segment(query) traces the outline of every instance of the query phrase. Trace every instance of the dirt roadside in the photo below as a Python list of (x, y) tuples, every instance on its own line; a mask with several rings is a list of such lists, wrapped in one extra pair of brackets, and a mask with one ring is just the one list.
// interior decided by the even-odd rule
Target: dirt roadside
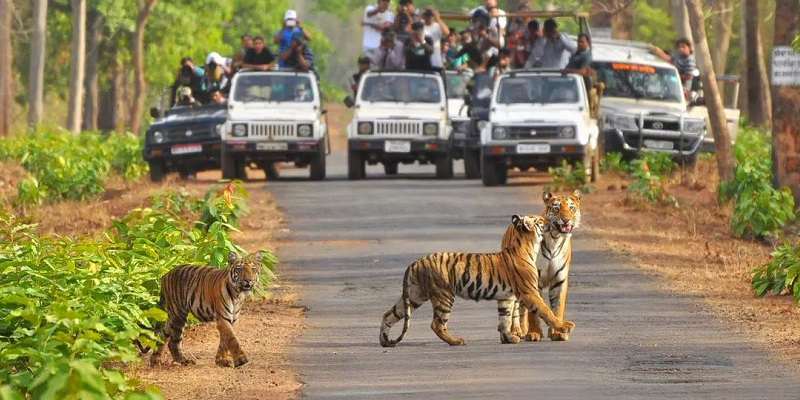
[[(668, 192), (678, 200), (679, 208), (654, 207), (648, 210), (637, 210), (625, 202), (628, 181), (620, 176), (606, 174), (594, 185), (596, 192), (584, 196), (582, 203), (582, 222), (588, 236), (601, 242), (611, 251), (631, 261), (641, 269), (659, 276), (662, 288), (677, 293), (702, 298), (723, 321), (769, 348), (774, 357), (800, 366), (800, 332), (796, 328), (800, 322), (800, 308), (794, 306), (790, 296), (768, 296), (764, 298), (755, 298), (750, 288), (751, 269), (768, 261), (773, 247), (760, 243), (732, 238), (730, 223), (732, 205), (717, 205), (715, 164), (708, 162), (700, 162), (695, 172), (682, 179), (679, 172), (668, 186)], [(542, 186), (549, 182), (549, 177), (527, 178), (537, 185), (531, 192), (536, 201), (540, 201)]]

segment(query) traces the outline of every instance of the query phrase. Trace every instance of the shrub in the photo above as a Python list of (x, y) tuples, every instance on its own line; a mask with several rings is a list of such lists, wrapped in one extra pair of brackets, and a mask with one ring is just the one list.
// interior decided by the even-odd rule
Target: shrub
[(658, 154), (656, 153), (648, 153), (648, 155), (632, 161), (630, 165), (632, 181), (627, 191), (628, 199), (636, 207), (645, 208), (652, 204), (668, 206), (677, 206), (677, 200), (669, 194), (666, 188), (667, 180), (667, 176), (655, 172), (650, 166), (651, 161), (660, 172), (671, 171), (672, 167), (662, 161), (661, 156), (655, 157), (650, 157), (649, 154)]
[(622, 153), (617, 152), (613, 152), (605, 155), (603, 159), (600, 164), (600, 168), (602, 173), (612, 172), (617, 173), (627, 173), (629, 170), (629, 166), (627, 162), (623, 159)]
[[(151, 208), (135, 209), (108, 229), (100, 239), (36, 235), (29, 224), (6, 213), (0, 215), (0, 312), (5, 317), (0, 320), (0, 381), (4, 384), (1, 398), (148, 398), (160, 397), (152, 388), (139, 393), (138, 384), (113, 368), (113, 362), (133, 362), (139, 360), (134, 340), (148, 346), (155, 345), (156, 337), (152, 330), (154, 322), (165, 320), (165, 313), (157, 308), (161, 276), (176, 265), (193, 263), (224, 267), (228, 251), (242, 251), (229, 237), (223, 222), (214, 220), (206, 229), (198, 227), (191, 209), (193, 202), (180, 193), (155, 198)], [(269, 252), (262, 252), (266, 269), (262, 283), (268, 284), (275, 259)], [(228, 206), (215, 201), (226, 194), (216, 192), (208, 203), (212, 208)], [(216, 210), (217, 214), (225, 214), (226, 210)], [(230, 184), (235, 192), (237, 184)]]
[(735, 204), (731, 224), (735, 236), (762, 238), (775, 234), (789, 222), (795, 220), (794, 199), (788, 189), (775, 189), (771, 182), (772, 173), (771, 142), (769, 135), (761, 134), (755, 128), (741, 126), (733, 151), (737, 163), (734, 172), (734, 176), (732, 182), (721, 182), (718, 188), (718, 194), (721, 202), (733, 200)]
[(594, 190), (592, 187), (584, 183), (586, 176), (584, 167), (581, 162), (577, 162), (574, 166), (570, 164), (565, 160), (562, 160), (560, 166), (556, 167), (550, 167), (548, 170), (553, 180), (552, 189), (555, 190), (570, 190), (579, 189), (585, 193), (590, 193)]
[(759, 267), (752, 269), (752, 276), (751, 287), (755, 292), (756, 296), (761, 297), (770, 292), (777, 295), (786, 290), (793, 295), (795, 303), (800, 302), (800, 279), (798, 279), (800, 274), (800, 247), (794, 246), (788, 242), (775, 249), (772, 255), (772, 261)]

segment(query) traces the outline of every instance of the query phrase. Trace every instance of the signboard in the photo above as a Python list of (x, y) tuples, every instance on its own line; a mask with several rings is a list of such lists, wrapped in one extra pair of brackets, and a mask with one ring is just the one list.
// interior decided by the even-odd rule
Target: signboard
[(773, 48), (772, 61), (772, 77), (771, 82), (773, 86), (800, 86), (800, 53), (796, 52), (789, 46), (776, 46)]

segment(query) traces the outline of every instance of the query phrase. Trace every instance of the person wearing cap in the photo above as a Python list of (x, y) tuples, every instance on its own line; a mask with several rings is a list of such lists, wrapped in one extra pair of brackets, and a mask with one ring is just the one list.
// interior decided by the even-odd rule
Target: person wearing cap
[(425, 36), (429, 37), (433, 40), (434, 46), (434, 51), (431, 57), (431, 63), (434, 69), (443, 69), (444, 65), (444, 60), (442, 54), (441, 43), (443, 39), (449, 37), (450, 31), (446, 24), (442, 20), (439, 12), (429, 7), (426, 7), (422, 14), (424, 25)]
[[(276, 32), (273, 42), (278, 46), (278, 54), (282, 54), (292, 43), (293, 38), (296, 33), (301, 33), (305, 41), (311, 40), (310, 34), (302, 28), (300, 21), (297, 17), (297, 12), (294, 10), (289, 10), (285, 12), (283, 24), (282, 28)], [(283, 68), (288, 66), (284, 62), (279, 61), (278, 65)]]
[(192, 88), (183, 86), (179, 89), (178, 94), (178, 99), (177, 106), (187, 106), (196, 107), (201, 105), (192, 95)]
[(396, 37), (401, 43), (405, 43), (409, 37), (412, 31), (411, 24), (418, 19), (419, 14), (414, 5), (413, 0), (400, 0), (397, 9), (397, 14), (394, 21), (393, 29), (396, 35)]
[(229, 79), (232, 75), (232, 71), (231, 67), (232, 59), (223, 57), (218, 52), (212, 52), (207, 56), (205, 64), (205, 71), (206, 87), (210, 90), (220, 90), (226, 87), (228, 84)]
[(420, 21), (416, 21), (411, 26), (412, 32), (405, 45), (406, 70), (411, 70), (426, 71), (433, 70), (432, 61), (432, 55), (434, 52), (434, 46), (433, 39), (425, 34), (424, 23)]
[(404, 46), (401, 42), (397, 40), (394, 31), (390, 29), (385, 29), (382, 33), (381, 45), (375, 53), (370, 57), (373, 66), (380, 70), (400, 70), (405, 68), (405, 61)]
[(358, 60), (358, 72), (351, 75), (349, 82), (354, 95), (356, 95), (358, 90), (359, 84), (363, 75), (370, 70), (371, 60), (368, 56), (361, 56)]
[(368, 5), (365, 9), (364, 16), (362, 21), (363, 31), (363, 54), (368, 57), (378, 50), (381, 40), (381, 32), (385, 29), (392, 27), (395, 19), (394, 13), (389, 8), (390, 4), (390, 0), (378, 0), (376, 4)]
[(283, 63), (284, 67), (302, 71), (314, 70), (314, 56), (309, 46), (307, 45), (305, 37), (301, 32), (296, 32), (292, 37), (290, 46), (283, 51), (279, 56), (279, 61)]
[(195, 66), (191, 57), (184, 57), (181, 61), (181, 66), (171, 87), (170, 104), (175, 104), (178, 90), (182, 87), (190, 88), (190, 94), (192, 90), (197, 95), (202, 96), (206, 91), (205, 78), (205, 70), (201, 67)]
[(268, 48), (265, 46), (264, 39), (258, 35), (253, 41), (253, 48), (249, 49), (246, 53), (243, 61), (242, 68), (262, 70), (262, 71), (272, 69), (275, 63), (275, 58)]
[[(500, 31), (504, 31), (507, 27), (507, 21), (506, 12), (503, 10), (498, 8), (498, 4), (497, 0), (485, 0), (484, 5), (471, 10), (469, 13), (469, 15), (474, 17), (476, 12), (481, 11), (488, 15), (490, 10), (493, 8), (497, 8), (497, 14), (493, 17), (487, 21), (488, 28), (495, 27)], [(501, 48), (505, 43), (500, 43)]]

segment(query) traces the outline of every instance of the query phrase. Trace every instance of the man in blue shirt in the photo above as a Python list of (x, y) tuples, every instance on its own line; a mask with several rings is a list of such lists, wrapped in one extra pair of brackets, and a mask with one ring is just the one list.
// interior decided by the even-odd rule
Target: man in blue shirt
[(312, 70), (316, 73), (314, 66), (314, 55), (306, 42), (303, 34), (297, 31), (293, 36), (289, 46), (279, 55), (279, 60), (283, 63), (286, 68), (290, 68), (302, 71), (307, 71)]
[[(273, 41), (278, 47), (278, 55), (282, 54), (292, 43), (293, 38), (295, 34), (300, 33), (306, 41), (311, 40), (310, 34), (302, 28), (300, 21), (297, 17), (297, 14), (295, 10), (287, 10), (284, 17), (283, 27), (277, 31)], [(278, 65), (283, 68), (288, 66), (283, 61), (279, 61)]]

